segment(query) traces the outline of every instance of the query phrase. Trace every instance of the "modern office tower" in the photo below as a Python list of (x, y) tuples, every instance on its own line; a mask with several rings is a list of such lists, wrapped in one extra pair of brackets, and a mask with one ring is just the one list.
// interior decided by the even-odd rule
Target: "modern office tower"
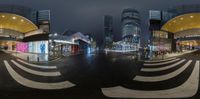
[(105, 48), (111, 48), (112, 47), (113, 37), (113, 17), (108, 15), (105, 15), (104, 18), (104, 32), (105, 36), (104, 41)]
[(132, 8), (127, 8), (129, 9), (124, 9), (121, 16), (122, 30), (122, 34), (123, 42), (127, 45), (129, 45), (125, 47), (125, 49), (130, 50), (138, 50), (140, 46), (140, 35), (141, 31), (140, 24), (140, 19), (139, 12), (136, 10)]
[(37, 12), (37, 19), (38, 23), (37, 21), (39, 27), (45, 31), (43, 32), (49, 33), (50, 31), (50, 10), (41, 10)]

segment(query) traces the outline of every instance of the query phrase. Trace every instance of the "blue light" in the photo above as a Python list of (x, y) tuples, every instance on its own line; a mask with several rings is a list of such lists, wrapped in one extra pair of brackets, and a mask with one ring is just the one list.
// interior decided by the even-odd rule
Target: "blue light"
[(91, 52), (91, 48), (89, 46), (87, 49), (87, 54), (90, 54)]

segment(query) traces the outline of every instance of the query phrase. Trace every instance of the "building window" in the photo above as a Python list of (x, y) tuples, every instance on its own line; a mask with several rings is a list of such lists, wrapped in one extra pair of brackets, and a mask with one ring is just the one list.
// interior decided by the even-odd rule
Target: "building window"
[(158, 38), (168, 38), (168, 33), (163, 31), (153, 31), (153, 37)]

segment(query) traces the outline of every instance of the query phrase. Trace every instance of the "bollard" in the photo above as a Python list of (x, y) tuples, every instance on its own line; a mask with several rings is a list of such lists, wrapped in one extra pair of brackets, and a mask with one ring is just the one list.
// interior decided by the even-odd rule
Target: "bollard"
[(37, 62), (39, 62), (39, 57), (37, 57)]
[(27, 61), (29, 61), (29, 56), (27, 56)]

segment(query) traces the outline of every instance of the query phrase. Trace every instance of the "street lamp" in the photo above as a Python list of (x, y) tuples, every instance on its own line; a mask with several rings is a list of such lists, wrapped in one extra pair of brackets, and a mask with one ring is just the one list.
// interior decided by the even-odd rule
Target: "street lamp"
[(57, 36), (59, 34), (55, 33), (54, 32), (54, 36)]
[(49, 37), (52, 37), (52, 34), (49, 34)]

